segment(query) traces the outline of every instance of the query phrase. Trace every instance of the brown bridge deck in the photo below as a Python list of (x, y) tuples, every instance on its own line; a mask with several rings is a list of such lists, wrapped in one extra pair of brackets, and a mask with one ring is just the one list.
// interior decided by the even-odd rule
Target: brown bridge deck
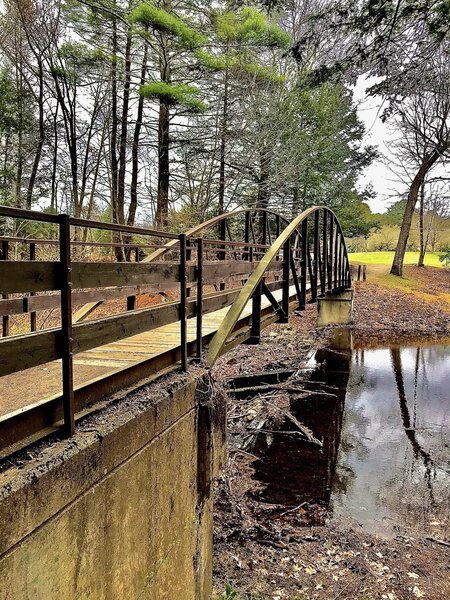
[[(108, 392), (113, 392), (140, 379), (150, 376), (174, 364), (179, 360), (180, 346), (180, 325), (178, 321), (149, 331), (76, 354), (73, 359), (75, 392), (82, 395), (88, 394), (92, 400)], [(0, 422), (33, 406), (40, 405), (60, 397), (62, 393), (61, 374), (61, 360), (57, 360), (0, 378)], [(202, 338), (206, 341), (214, 334), (229, 309), (228, 306), (203, 316)], [(231, 347), (249, 337), (249, 329), (246, 325), (251, 315), (251, 302), (249, 302), (243, 312), (238, 324), (237, 338)], [(266, 326), (277, 319), (267, 298), (262, 297), (262, 310), (268, 312), (262, 322), (262, 326)], [(192, 347), (196, 339), (196, 317), (187, 320), (188, 342)], [(283, 290), (277, 290), (272, 293), (277, 300), (281, 300)], [(290, 286), (290, 298), (294, 299), (296, 295), (295, 286)]]

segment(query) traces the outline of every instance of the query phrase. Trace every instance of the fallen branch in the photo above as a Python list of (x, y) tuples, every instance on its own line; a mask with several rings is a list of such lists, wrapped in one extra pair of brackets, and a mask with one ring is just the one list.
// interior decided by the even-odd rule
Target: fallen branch
[(449, 542), (442, 540), (437, 539), (432, 537), (427, 537), (426, 539), (434, 543), (435, 543), (448, 547), (450, 547), (450, 542)]

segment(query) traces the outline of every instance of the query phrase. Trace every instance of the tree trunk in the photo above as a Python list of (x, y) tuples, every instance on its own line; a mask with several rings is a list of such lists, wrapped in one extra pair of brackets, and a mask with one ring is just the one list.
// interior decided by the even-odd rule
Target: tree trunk
[(59, 104), (57, 104), (55, 112), (53, 119), (53, 126), (54, 144), (52, 162), (51, 194), (51, 208), (52, 212), (57, 212), (57, 170), (58, 148), (58, 128), (57, 123), (59, 107)]
[(425, 183), (423, 182), (420, 189), (419, 219), (420, 250), (418, 264), (419, 267), (424, 267), (424, 260), (426, 249), (424, 235), (424, 205), (425, 187)]
[(23, 93), (22, 70), (22, 58), (20, 55), (19, 64), (16, 70), (16, 87), (18, 103), (18, 132), (17, 157), (15, 187), (15, 202), (18, 207), (22, 208), (22, 185), (23, 163)]
[[(138, 181), (139, 161), (138, 152), (139, 148), (140, 134), (142, 126), (144, 103), (144, 97), (140, 95), (138, 103), (137, 114), (133, 138), (132, 151), (132, 172), (130, 190), (130, 202), (128, 214), (127, 224), (131, 226), (135, 224), (135, 217), (138, 203), (137, 194)], [(142, 62), (140, 82), (141, 87), (145, 84), (147, 67), (148, 53), (148, 47), (145, 43)]]
[(39, 109), (39, 138), (28, 185), (26, 197), (26, 209), (31, 211), (32, 205), (32, 199), (34, 186), (40, 161), (45, 140), (44, 100), (44, 79), (42, 62), (40, 59), (38, 63), (39, 83), (38, 105)]
[(438, 159), (444, 149), (437, 149), (430, 155), (425, 156), (416, 175), (413, 180), (410, 187), (402, 223), (393, 262), (390, 273), (397, 276), (402, 276), (403, 272), (403, 264), (414, 210), (417, 202), (419, 191), (423, 183), (428, 172)]
[[(111, 169), (111, 188), (110, 192), (111, 198), (111, 210), (113, 223), (120, 223), (117, 198), (118, 194), (118, 164), (117, 149), (118, 127), (117, 84), (117, 64), (118, 54), (117, 23), (114, 17), (112, 31), (112, 51), (111, 74), (111, 122), (110, 145)], [(112, 237), (114, 243), (118, 243), (115, 249), (116, 260), (122, 261), (124, 257), (120, 243), (120, 234), (114, 231)]]
[(126, 163), (126, 152), (127, 144), (128, 122), (129, 100), (130, 92), (131, 70), (131, 60), (130, 56), (131, 50), (131, 29), (129, 29), (127, 35), (125, 53), (125, 75), (123, 93), (120, 140), (119, 151), (119, 158), (117, 203), (117, 208), (118, 218), (120, 223), (125, 223), (125, 185)]
[(159, 116), (158, 139), (158, 190), (157, 197), (156, 224), (158, 228), (163, 229), (167, 228), (168, 224), (169, 188), (170, 179), (169, 164), (170, 159), (169, 150), (169, 134), (170, 112), (169, 105), (164, 101), (160, 99)]
[(221, 129), (220, 150), (219, 184), (218, 197), (218, 214), (224, 214), (225, 181), (225, 165), (226, 143), (226, 135), (228, 116), (228, 71), (226, 68), (224, 75), (224, 88), (223, 109)]

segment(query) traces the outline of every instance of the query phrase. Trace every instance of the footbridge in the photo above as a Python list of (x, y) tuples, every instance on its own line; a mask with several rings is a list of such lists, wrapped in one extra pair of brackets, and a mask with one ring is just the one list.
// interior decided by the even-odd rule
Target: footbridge
[(210, 368), (221, 355), (241, 343), (258, 343), (263, 328), (274, 322), (288, 322), (290, 312), (317, 301), (320, 314), (342, 310), (351, 280), (344, 236), (335, 214), (326, 207), (312, 207), (291, 221), (267, 209), (239, 209), (220, 215), (182, 234), (0, 207), (0, 225), (18, 234), (0, 237), (0, 315), (3, 335), (0, 339), (0, 600), (121, 600), (210, 600), (212, 596), (213, 483), (226, 453), (225, 403), (214, 389)]
[[(90, 405), (102, 398), (146, 378), (155, 377), (174, 368), (188, 369), (190, 357), (212, 365), (220, 355), (242, 342), (258, 343), (261, 329), (276, 321), (287, 322), (291, 308), (305, 309), (305, 303), (340, 291), (351, 286), (349, 263), (343, 233), (335, 214), (327, 207), (311, 207), (290, 222), (283, 216), (267, 209), (238, 209), (211, 219), (179, 235), (146, 228), (134, 227), (0, 207), (0, 218), (6, 224), (15, 220), (16, 231), (26, 224), (28, 231), (41, 231), (41, 236), (1, 237), (0, 288), (0, 313), (3, 323), (3, 336), (0, 342), (0, 452), (4, 455), (59, 428), (67, 436), (73, 435), (77, 419), (87, 414)], [(154, 294), (160, 301), (150, 307), (145, 303)]]

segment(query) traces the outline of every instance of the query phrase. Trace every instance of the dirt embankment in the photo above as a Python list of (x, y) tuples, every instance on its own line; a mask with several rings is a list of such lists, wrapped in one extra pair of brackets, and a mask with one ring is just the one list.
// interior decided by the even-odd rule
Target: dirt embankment
[[(239, 599), (301, 600), (314, 599), (408, 600), (416, 598), (439, 600), (450, 598), (450, 546), (444, 539), (432, 540), (422, 536), (399, 535), (394, 539), (384, 540), (365, 533), (346, 523), (325, 519), (321, 506), (291, 505), (279, 497), (270, 504), (264, 496), (261, 480), (255, 477), (259, 456), (242, 442), (251, 424), (262, 416), (266, 429), (276, 413), (287, 410), (289, 403), (282, 385), (270, 394), (259, 393), (246, 400), (229, 397), (228, 421), (230, 454), (228, 464), (216, 488), (214, 573), (216, 595), (221, 599), (227, 583), (240, 595), (228, 597)], [(356, 285), (353, 328), (354, 340), (358, 345), (428, 341), (450, 335), (449, 306), (436, 299), (423, 298), (419, 294), (374, 283), (369, 281)], [(230, 377), (276, 369), (298, 369), (317, 346), (324, 343), (323, 333), (315, 328), (316, 306), (308, 306), (304, 313), (295, 314), (288, 325), (275, 325), (264, 332), (260, 346), (242, 346), (221, 359), (214, 370), (219, 383)], [(448, 273), (433, 274), (446, 291)], [(283, 477), (290, 478), (288, 468)]]
[(440, 269), (430, 267), (425, 269), (409, 266), (405, 270), (405, 287), (394, 287), (395, 279), (385, 277), (380, 280), (377, 273), (368, 272), (368, 281), (355, 284), (355, 292), (353, 338), (356, 346), (369, 346), (384, 343), (400, 343), (412, 340), (430, 341), (450, 335), (450, 272)]

